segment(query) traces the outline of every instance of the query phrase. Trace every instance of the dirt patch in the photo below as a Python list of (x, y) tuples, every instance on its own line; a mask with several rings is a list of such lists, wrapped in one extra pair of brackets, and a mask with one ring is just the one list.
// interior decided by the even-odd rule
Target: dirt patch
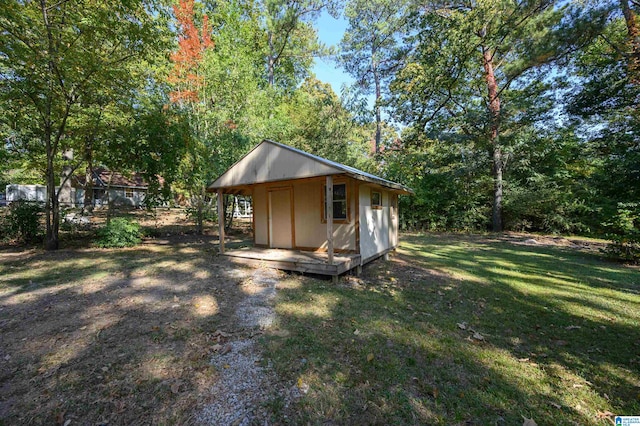
[[(253, 279), (254, 270), (235, 267), (216, 255), (211, 239), (205, 237), (171, 236), (149, 241), (135, 248), (122, 250), (86, 249), (64, 250), (52, 253), (33, 250), (23, 253), (5, 250), (0, 254), (0, 424), (197, 424), (208, 419), (202, 413), (209, 407), (220, 405), (229, 395), (228, 358), (236, 354), (239, 362), (235, 371), (246, 380), (237, 395), (254, 394), (254, 398), (239, 411), (242, 419), (268, 419), (267, 411), (255, 414), (273, 389), (267, 365), (255, 365), (263, 361), (254, 341), (272, 320), (268, 300), (276, 285)], [(262, 392), (255, 398), (256, 388)]]

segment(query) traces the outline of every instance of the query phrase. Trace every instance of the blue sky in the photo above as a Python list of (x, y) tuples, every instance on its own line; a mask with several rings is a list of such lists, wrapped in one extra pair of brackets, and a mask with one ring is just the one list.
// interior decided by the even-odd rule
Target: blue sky
[[(317, 58), (313, 71), (318, 79), (331, 84), (336, 94), (340, 95), (342, 83), (351, 84), (354, 80), (347, 74), (333, 61), (326, 59)], [(349, 23), (344, 19), (337, 20), (332, 17), (326, 12), (322, 12), (322, 14), (317, 21), (316, 24), (320, 41), (329, 46), (337, 46), (339, 43)]]

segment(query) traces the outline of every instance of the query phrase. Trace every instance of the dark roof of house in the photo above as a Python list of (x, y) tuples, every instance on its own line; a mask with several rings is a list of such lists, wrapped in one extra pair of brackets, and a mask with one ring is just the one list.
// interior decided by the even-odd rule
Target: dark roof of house
[[(132, 188), (147, 189), (148, 184), (140, 174), (134, 173), (128, 176), (126, 176), (118, 172), (113, 172), (105, 168), (100, 167), (93, 170), (93, 187), (127, 187)], [(84, 186), (86, 181), (86, 176), (83, 174), (74, 176), (74, 183), (80, 186)]]

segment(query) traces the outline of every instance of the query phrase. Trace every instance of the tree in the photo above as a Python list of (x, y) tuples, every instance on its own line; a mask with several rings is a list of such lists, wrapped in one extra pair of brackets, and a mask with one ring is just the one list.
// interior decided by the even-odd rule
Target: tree
[(110, 0), (90, 0), (83, 2), (54, 1), (44, 0), (26, 2), (15, 0), (7, 0), (0, 5), (0, 79), (3, 107), (10, 105), (21, 113), (15, 117), (15, 128), (26, 127), (30, 131), (29, 140), (24, 140), (23, 146), (28, 156), (35, 157), (41, 155), (45, 162), (44, 171), (47, 190), (45, 247), (50, 250), (59, 248), (59, 206), (56, 180), (60, 166), (60, 151), (70, 145), (74, 130), (70, 123), (88, 103), (86, 98), (91, 88), (102, 87), (109, 96), (116, 96), (118, 89), (135, 78), (129, 65), (147, 54), (162, 38), (153, 13), (154, 4), (140, 0), (125, 2)]
[[(322, 50), (322, 46), (318, 43), (315, 29), (310, 25), (319, 15), (322, 10), (326, 8), (333, 13), (335, 7), (331, 0), (264, 0), (265, 31), (267, 42), (266, 65), (268, 86), (273, 87), (277, 86), (278, 69), (282, 68), (284, 72), (280, 74), (280, 85), (287, 88), (295, 87), (296, 81), (305, 77), (313, 61), (313, 56)], [(286, 76), (295, 76), (294, 81), (286, 80)]]
[(640, 98), (640, 87), (638, 61), (639, 44), (637, 18), (638, 2), (621, 0), (611, 0), (598, 5), (597, 11), (606, 19), (606, 24), (595, 39), (573, 57), (571, 78), (567, 89), (571, 95), (566, 97), (566, 109), (573, 121), (572, 125), (582, 141), (584, 152), (588, 154), (593, 170), (588, 182), (592, 192), (589, 202), (597, 210), (595, 215), (600, 229), (616, 215), (619, 204), (636, 203), (640, 200), (640, 116), (637, 109)]
[(197, 28), (194, 8), (195, 0), (180, 0), (173, 7), (174, 15), (178, 25), (178, 50), (171, 55), (171, 60), (174, 66), (173, 72), (169, 77), (169, 82), (173, 84), (175, 89), (170, 94), (171, 101), (175, 103), (189, 102), (197, 103), (200, 88), (203, 84), (203, 78), (199, 72), (200, 61), (205, 50), (213, 48), (214, 44), (211, 38), (211, 31), (208, 16), (203, 13), (202, 18), (201, 30)]
[(357, 79), (357, 84), (366, 94), (371, 93), (372, 86), (375, 99), (374, 107), (376, 128), (374, 151), (376, 155), (380, 152), (382, 128), (381, 105), (383, 97), (383, 88), (391, 77), (400, 63), (397, 52), (400, 40), (406, 29), (406, 23), (408, 12), (408, 6), (404, 0), (397, 1), (387, 0), (352, 0), (346, 5), (345, 15), (348, 19), (349, 25), (340, 44), (341, 51), (340, 60), (347, 72)]
[(432, 1), (418, 14), (413, 27), (415, 35), (411, 41), (412, 53), (392, 84), (395, 111), (400, 120), (435, 138), (458, 141), (472, 140), (476, 148), (490, 153), (493, 185), (492, 198), (492, 227), (494, 231), (502, 231), (503, 177), (506, 163), (510, 156), (509, 145), (521, 130), (533, 125), (542, 125), (553, 105), (553, 99), (548, 96), (548, 72), (550, 68), (545, 66), (565, 57), (590, 39), (592, 32), (587, 19), (580, 18), (569, 5), (558, 5), (554, 0), (493, 0), (481, 2), (461, 0), (452, 2)]
[(311, 153), (340, 162), (345, 162), (349, 155), (347, 142), (352, 135), (352, 130), (355, 124), (352, 120), (350, 115), (328, 83), (324, 83), (314, 78), (307, 78), (286, 104), (291, 124), (289, 133), (284, 136), (289, 144)]
[(640, 29), (637, 20), (637, 14), (630, 4), (638, 8), (640, 5), (637, 0), (619, 0), (621, 9), (627, 29), (626, 46), (625, 53), (628, 71), (631, 76), (631, 80), (635, 83), (640, 83)]

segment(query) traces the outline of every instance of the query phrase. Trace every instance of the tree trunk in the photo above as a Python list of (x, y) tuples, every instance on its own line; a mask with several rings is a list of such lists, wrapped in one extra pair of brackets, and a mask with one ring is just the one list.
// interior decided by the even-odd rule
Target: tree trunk
[(46, 183), (47, 191), (46, 214), (46, 233), (45, 250), (57, 250), (59, 247), (59, 212), (58, 195), (55, 186), (55, 172), (53, 162), (53, 157), (51, 139), (51, 130), (45, 127), (45, 142), (47, 154)]
[(48, 97), (45, 108), (44, 117), (43, 135), (47, 159), (47, 163), (45, 175), (47, 191), (46, 212), (46, 225), (45, 250), (57, 250), (59, 247), (59, 210), (57, 193), (55, 189), (55, 180), (54, 159), (57, 149), (57, 140), (53, 141), (52, 108), (52, 98), (54, 95), (54, 76), (55, 66), (52, 55), (55, 55), (55, 48), (54, 39), (51, 31), (48, 14), (48, 10), (45, 0), (40, 0), (40, 7), (45, 27), (47, 30), (47, 35), (49, 51), (48, 68), (49, 73), (48, 77)]
[(196, 235), (203, 235), (204, 229), (204, 212), (205, 188), (203, 187), (200, 194), (196, 195)]
[(275, 51), (273, 43), (273, 33), (269, 31), (268, 36), (268, 40), (269, 54), (267, 59), (268, 61), (268, 84), (271, 88), (274, 86), (275, 76)]
[[(232, 227), (233, 216), (235, 208), (235, 203), (236, 197), (233, 195), (231, 195), (231, 204), (230, 202), (231, 209), (231, 213), (230, 213), (226, 223), (225, 229), (228, 230)], [(227, 205), (229, 204), (228, 202)]]
[(196, 234), (199, 235), (203, 235), (204, 221), (204, 211), (203, 200), (201, 196), (197, 196), (196, 201)]
[(630, 7), (628, 0), (620, 0), (622, 10), (627, 28), (630, 57), (628, 63), (628, 69), (630, 74), (630, 78), (633, 83), (640, 83), (640, 30), (637, 21), (635, 12)]
[(110, 175), (109, 180), (107, 184), (106, 190), (107, 202), (107, 210), (106, 221), (107, 225), (109, 224), (113, 215), (113, 209), (115, 200), (112, 200), (111, 194), (110, 192), (112, 181), (113, 176), (114, 172), (110, 172)]
[(489, 49), (482, 45), (483, 60), (483, 64), (487, 86), (488, 100), (488, 106), (490, 114), (490, 125), (489, 140), (492, 151), (492, 168), (494, 184), (494, 192), (492, 214), (492, 228), (494, 232), (499, 232), (503, 231), (502, 212), (503, 182), (503, 156), (502, 149), (499, 142), (499, 132), (501, 109), (498, 87), (496, 81), (493, 64), (493, 55)]
[(85, 158), (87, 162), (87, 165), (85, 173), (84, 198), (84, 202), (83, 206), (85, 210), (89, 211), (93, 210), (93, 159), (92, 155), (93, 151), (91, 142), (87, 141), (85, 145)]
[(381, 84), (378, 66), (376, 59), (376, 49), (372, 47), (372, 70), (374, 79), (375, 87), (375, 105), (376, 127), (374, 153), (376, 156), (380, 153), (381, 137), (381, 111), (380, 107), (381, 93)]

